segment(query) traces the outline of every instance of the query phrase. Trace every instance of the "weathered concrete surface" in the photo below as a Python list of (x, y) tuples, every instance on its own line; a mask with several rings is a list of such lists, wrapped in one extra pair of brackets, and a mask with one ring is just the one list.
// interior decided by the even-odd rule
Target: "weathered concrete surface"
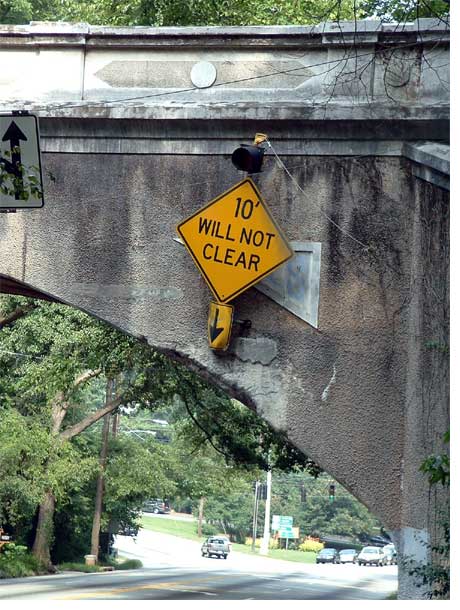
[[(19, 106), (37, 109), (42, 118), (46, 204), (42, 210), (0, 216), (0, 272), (79, 307), (141, 338), (181, 361), (262, 415), (366, 504), (392, 532), (401, 554), (413, 548), (421, 558), (426, 551), (415, 534), (430, 540), (436, 505), (444, 500), (432, 494), (418, 468), (425, 456), (441, 448), (441, 438), (448, 425), (447, 343), (448, 331), (448, 191), (415, 176), (414, 167), (429, 168), (446, 180), (446, 167), (438, 146), (447, 138), (448, 99), (442, 86), (423, 69), (394, 84), (398, 101), (379, 95), (365, 100), (358, 90), (339, 87), (336, 100), (324, 75), (306, 89), (266, 90), (261, 100), (260, 88), (227, 87), (228, 98), (210, 89), (181, 93), (173, 103), (156, 98), (122, 102), (123, 96), (161, 92), (162, 88), (115, 87), (117, 103), (94, 102), (91, 75), (132, 52), (131, 61), (157, 61), (166, 46), (180, 57), (220, 62), (229, 49), (237, 49), (243, 60), (286, 61), (285, 53), (333, 54), (351, 44), (344, 31), (274, 28), (227, 32), (223, 49), (221, 30), (190, 31), (178, 40), (178, 32), (123, 32), (94, 28), (84, 32), (40, 32), (41, 25), (19, 32), (13, 27), (0, 38), (0, 46), (58, 49), (57, 63), (67, 47), (85, 54), (84, 78), (53, 91), (46, 87), (30, 100), (19, 75), (15, 95), (22, 96)], [(234, 301), (237, 320), (251, 320), (250, 330), (236, 322), (229, 351), (220, 355), (208, 349), (206, 331), (210, 293), (184, 248), (173, 240), (176, 224), (243, 177), (229, 163), (234, 146), (250, 139), (257, 130), (266, 133), (307, 196), (301, 195), (271, 154), (267, 154), (264, 171), (256, 180), (271, 210), (291, 241), (322, 242), (319, 329), (312, 328), (252, 288)], [(395, 41), (386, 26), (373, 33), (368, 23), (358, 36), (361, 45)], [(447, 33), (431, 26), (423, 35), (445, 60)], [(421, 594), (401, 570), (401, 597), (412, 598)], [(150, 86), (144, 64), (133, 71)], [(372, 85), (374, 92), (382, 91), (382, 75)], [(414, 52), (423, 64), (422, 41)], [(92, 102), (74, 101), (93, 94)], [(432, 140), (429, 149), (419, 141)]]

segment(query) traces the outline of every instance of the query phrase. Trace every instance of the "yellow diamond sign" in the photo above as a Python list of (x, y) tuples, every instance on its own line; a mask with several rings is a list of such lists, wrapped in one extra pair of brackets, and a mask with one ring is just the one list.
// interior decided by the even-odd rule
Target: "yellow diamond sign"
[(228, 302), (269, 274), (294, 255), (287, 240), (271, 215), (253, 181), (248, 177), (220, 195), (177, 226), (177, 230), (201, 273), (218, 301), (222, 303)]

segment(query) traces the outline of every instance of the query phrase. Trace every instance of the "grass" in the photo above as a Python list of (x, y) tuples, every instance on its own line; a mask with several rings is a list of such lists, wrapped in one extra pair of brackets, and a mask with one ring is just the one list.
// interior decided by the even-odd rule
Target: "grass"
[(65, 562), (57, 566), (59, 572), (62, 571), (75, 571), (89, 573), (96, 572), (100, 572), (100, 567), (96, 565), (86, 565), (85, 563), (75, 562)]
[(145, 529), (162, 533), (174, 535), (183, 538), (199, 541), (206, 538), (204, 536), (200, 538), (196, 531), (196, 521), (183, 521), (172, 519), (164, 519), (156, 517), (143, 516), (141, 520), (141, 526)]
[(386, 597), (386, 600), (397, 600), (398, 598), (398, 594), (396, 590), (395, 592), (394, 592), (390, 594)]
[(111, 566), (116, 570), (138, 569), (144, 567), (141, 561), (134, 559), (127, 559), (120, 562), (114, 561), (107, 561), (100, 565), (87, 565), (82, 562), (66, 562), (58, 565), (57, 567), (59, 571), (75, 571), (87, 573), (90, 573), (103, 571), (103, 565), (107, 566)]
[[(141, 525), (144, 529), (177, 536), (183, 538), (199, 542), (204, 540), (206, 536), (199, 537), (196, 531), (196, 521), (182, 521), (171, 519), (164, 519), (153, 517), (143, 516), (141, 520)], [(291, 550), (277, 549), (269, 549), (268, 558), (279, 559), (302, 563), (315, 563), (316, 557), (316, 553)], [(248, 554), (252, 554), (251, 547), (247, 545), (232, 543), (232, 550)], [(256, 552), (258, 555), (258, 548)]]

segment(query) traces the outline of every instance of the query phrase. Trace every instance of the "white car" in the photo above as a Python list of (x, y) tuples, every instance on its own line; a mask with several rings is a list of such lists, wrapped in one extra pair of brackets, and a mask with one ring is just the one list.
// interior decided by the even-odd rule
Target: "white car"
[(386, 556), (388, 565), (395, 564), (397, 564), (397, 553), (394, 544), (388, 544), (383, 547), (383, 550)]
[(357, 559), (359, 565), (367, 565), (365, 564), (381, 566), (387, 564), (387, 557), (381, 547), (369, 546), (363, 548), (359, 554)]

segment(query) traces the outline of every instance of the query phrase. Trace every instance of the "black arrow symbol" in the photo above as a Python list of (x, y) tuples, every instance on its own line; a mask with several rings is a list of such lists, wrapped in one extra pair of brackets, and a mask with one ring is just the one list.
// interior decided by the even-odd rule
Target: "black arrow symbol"
[(224, 327), (220, 327), (220, 328), (217, 327), (218, 319), (218, 315), (219, 311), (217, 307), (216, 307), (214, 320), (210, 327), (210, 333), (211, 343), (215, 343), (214, 342), (218, 337), (225, 329)]
[(2, 141), (10, 141), (11, 162), (6, 159), (0, 158), (0, 160), (4, 165), (7, 171), (18, 178), (14, 181), (15, 187), (15, 199), (17, 200), (21, 198), (24, 188), (21, 166), (21, 154), (20, 141), (27, 141), (27, 137), (23, 133), (14, 121), (12, 121), (2, 138)]

